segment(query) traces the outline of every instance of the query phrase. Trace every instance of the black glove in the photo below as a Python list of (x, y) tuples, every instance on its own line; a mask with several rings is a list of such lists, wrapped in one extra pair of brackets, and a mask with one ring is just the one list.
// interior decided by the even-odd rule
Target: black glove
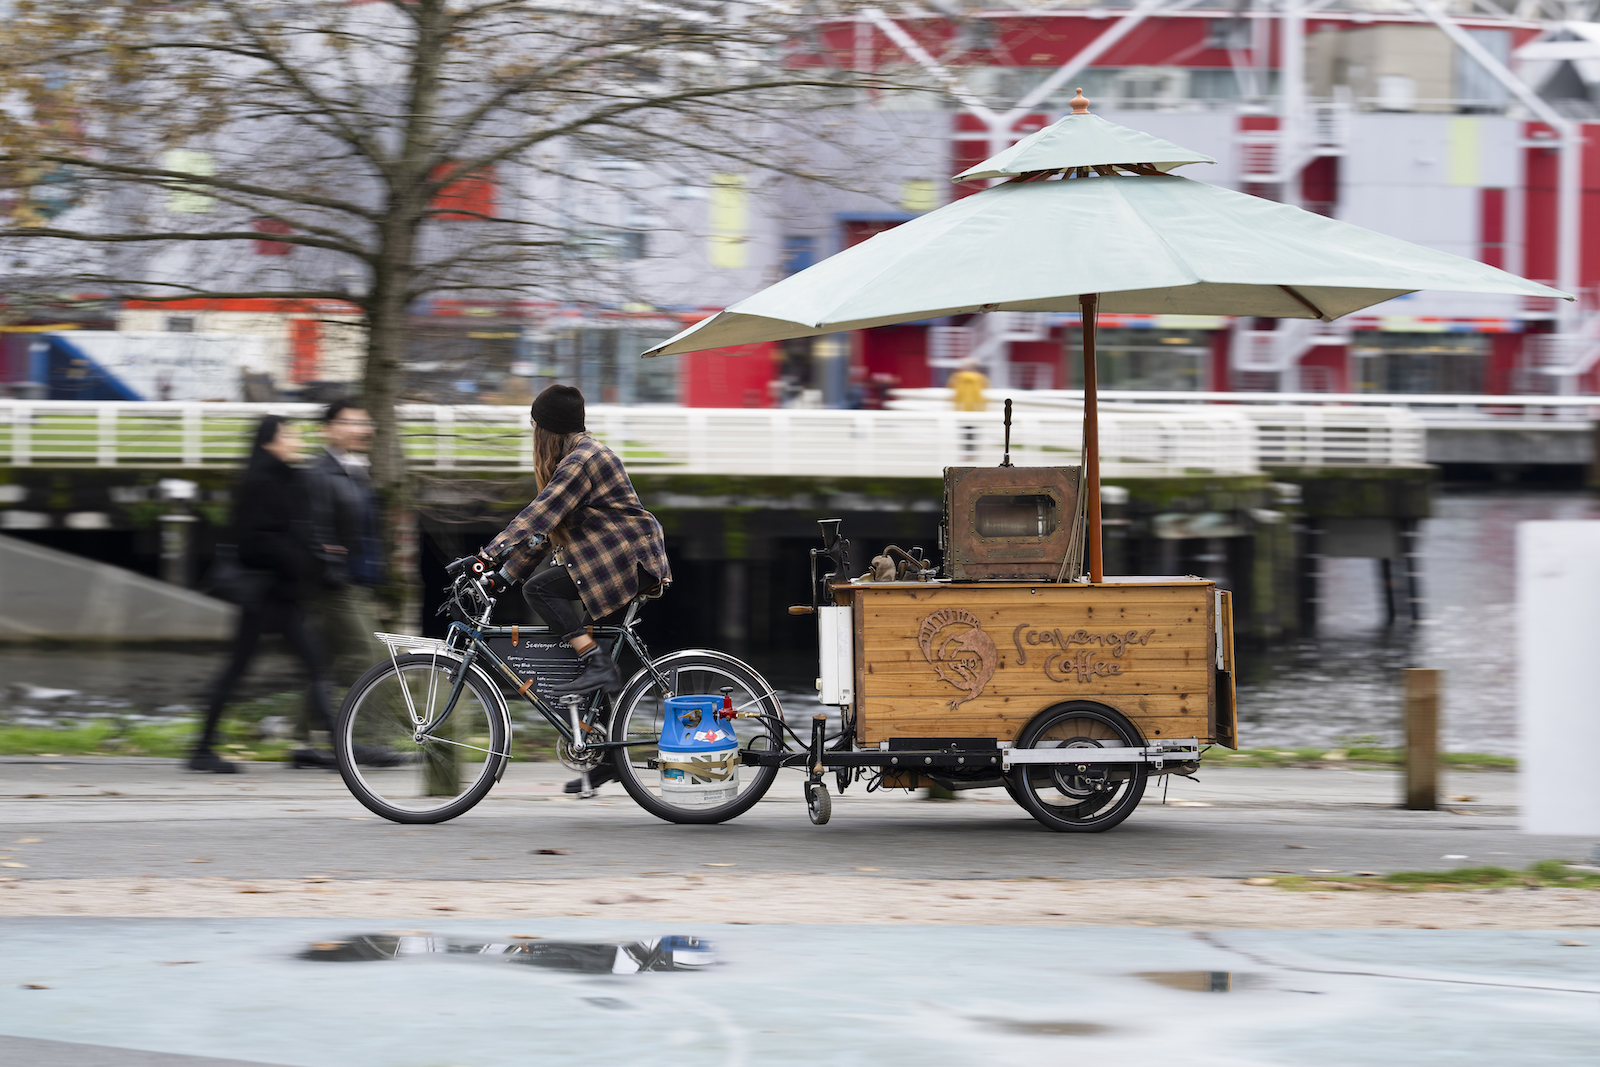
[(482, 579), (483, 588), (491, 596), (497, 595), (510, 587), (515, 582), (504, 570), (496, 569)]

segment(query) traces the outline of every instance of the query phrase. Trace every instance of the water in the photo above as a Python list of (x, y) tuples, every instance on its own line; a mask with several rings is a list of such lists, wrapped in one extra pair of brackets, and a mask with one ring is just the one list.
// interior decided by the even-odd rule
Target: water
[(1352, 559), (1327, 560), (1326, 612), (1316, 637), (1241, 659), (1239, 694), (1241, 743), (1248, 747), (1332, 746), (1370, 736), (1386, 744), (1398, 743), (1401, 732), (1400, 670), (1410, 666), (1444, 669), (1443, 738), (1447, 750), (1516, 755), (1515, 531), (1517, 522), (1553, 519), (1600, 519), (1600, 501), (1585, 494), (1510, 492), (1440, 493), (1433, 517), (1422, 524), (1423, 588), (1426, 618), (1419, 627), (1383, 627), (1376, 561)]
[[(1325, 615), (1317, 635), (1266, 651), (1241, 654), (1239, 688), (1241, 742), (1248, 747), (1335, 747), (1363, 737), (1391, 745), (1400, 739), (1400, 672), (1404, 667), (1436, 667), (1445, 670), (1444, 745), (1451, 750), (1516, 755), (1514, 527), (1521, 521), (1545, 519), (1600, 519), (1600, 501), (1585, 494), (1509, 492), (1442, 493), (1422, 529), (1423, 585), (1428, 617), (1419, 627), (1383, 627), (1374, 560), (1329, 560)], [(122, 717), (188, 715), (203, 704), (207, 689), (221, 665), (222, 648), (116, 647), (90, 645), (0, 646), (0, 720), (36, 724)], [(820, 709), (811, 685), (816, 665), (811, 655), (772, 651), (748, 656), (778, 689), (792, 725), (807, 735), (809, 716)], [(294, 660), (271, 646), (258, 659), (236, 699), (246, 700), (295, 689), (302, 683)]]

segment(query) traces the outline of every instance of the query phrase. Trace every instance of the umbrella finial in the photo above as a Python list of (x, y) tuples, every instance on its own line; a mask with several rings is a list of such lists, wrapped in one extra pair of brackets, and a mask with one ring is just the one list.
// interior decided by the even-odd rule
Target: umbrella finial
[(1083, 89), (1080, 87), (1075, 90), (1075, 95), (1069, 102), (1072, 109), (1071, 114), (1076, 115), (1085, 114), (1089, 114), (1089, 106), (1090, 102), (1083, 94)]

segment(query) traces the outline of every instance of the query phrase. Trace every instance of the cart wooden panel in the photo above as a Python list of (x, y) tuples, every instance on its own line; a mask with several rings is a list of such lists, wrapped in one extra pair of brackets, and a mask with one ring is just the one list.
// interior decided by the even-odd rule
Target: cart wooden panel
[(1088, 585), (1010, 582), (853, 584), (834, 587), (840, 603), (852, 606), (855, 631), (855, 706), (860, 744), (899, 738), (992, 738), (1009, 741), (1042, 709), (1069, 699), (1093, 699), (1124, 713), (1146, 737), (1214, 739), (1216, 723), (1217, 608), (1214, 583), (1201, 579), (1167, 578)]

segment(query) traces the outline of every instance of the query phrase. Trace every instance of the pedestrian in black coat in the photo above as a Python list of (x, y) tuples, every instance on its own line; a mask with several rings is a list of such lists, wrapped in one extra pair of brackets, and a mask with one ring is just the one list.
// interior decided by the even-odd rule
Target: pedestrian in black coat
[[(251, 662), (263, 633), (279, 632), (306, 670), (309, 682), (307, 708), (315, 723), (332, 734), (332, 719), (320, 655), (311, 638), (303, 605), (319, 584), (319, 566), (310, 542), (309, 501), (301, 473), (291, 465), (300, 457), (300, 438), (292, 426), (280, 416), (265, 416), (258, 425), (248, 465), (237, 490), (234, 518), (239, 560), (247, 575), (240, 597), (240, 617), (229, 660), (217, 682), (200, 737), (188, 764), (190, 770), (233, 774), (238, 767), (214, 753), (222, 711)], [(334, 766), (332, 755), (304, 748), (292, 754), (296, 766)]]

